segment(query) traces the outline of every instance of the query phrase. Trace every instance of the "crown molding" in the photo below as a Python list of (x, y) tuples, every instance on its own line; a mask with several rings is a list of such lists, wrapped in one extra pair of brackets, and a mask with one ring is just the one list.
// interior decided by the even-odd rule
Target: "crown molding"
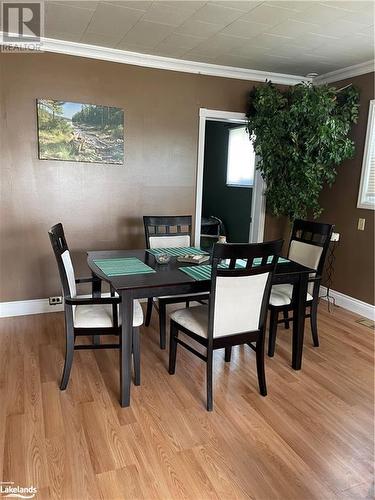
[[(294, 85), (303, 81), (308, 83), (312, 79), (302, 76), (256, 70), (205, 63), (178, 59), (148, 54), (132, 52), (128, 51), (80, 43), (48, 38), (43, 38), (42, 45), (42, 51), (95, 59), (137, 66), (211, 76), (252, 81), (263, 82), (270, 79), (273, 83), (289, 85)], [(3, 34), (0, 30), (0, 44), (3, 44)]]
[(323, 74), (318, 76), (313, 79), (314, 84), (321, 84), (330, 83), (347, 79), (357, 76), (369, 73), (374, 72), (374, 60), (369, 60), (369, 61), (344, 68), (334, 71)]

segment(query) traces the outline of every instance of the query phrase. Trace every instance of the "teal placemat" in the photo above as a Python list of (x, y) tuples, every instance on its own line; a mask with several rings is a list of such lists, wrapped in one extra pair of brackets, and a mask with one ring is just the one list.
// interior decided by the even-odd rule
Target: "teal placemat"
[(99, 259), (93, 260), (94, 264), (98, 267), (108, 276), (134, 275), (139, 274), (153, 273), (156, 271), (150, 267), (137, 258), (132, 257), (130, 258), (121, 258)]
[[(211, 278), (211, 267), (210, 263), (205, 265), (196, 265), (183, 267), (179, 268), (179, 269), (187, 274), (191, 277), (196, 281), (207, 280)], [(235, 267), (238, 268), (245, 268), (246, 262), (238, 260)], [(220, 268), (228, 268), (228, 264), (223, 263), (218, 266)]]
[(209, 280), (211, 277), (211, 265), (207, 264), (209, 265), (188, 266), (179, 268), (180, 270), (181, 271), (185, 273), (192, 278), (197, 281), (205, 280)]
[(155, 255), (162, 254), (167, 254), (173, 256), (178, 256), (190, 254), (199, 255), (205, 255), (209, 253), (197, 247), (168, 247), (166, 248), (157, 248), (147, 249), (146, 251), (155, 256)]
[[(205, 265), (201, 265), (189, 266), (178, 268), (183, 272), (187, 274), (192, 278), (197, 281), (207, 280), (211, 279), (211, 267), (210, 263)], [(246, 265), (246, 261), (242, 260), (237, 260), (236, 264), (236, 268), (244, 268)], [(257, 266), (261, 264), (261, 258), (254, 259), (254, 266)], [(290, 262), (289, 260), (284, 258), (280, 257), (278, 263)], [(221, 268), (227, 268), (229, 264), (223, 263), (218, 266)], [(271, 262), (272, 258), (273, 257), (269, 257), (268, 262)]]

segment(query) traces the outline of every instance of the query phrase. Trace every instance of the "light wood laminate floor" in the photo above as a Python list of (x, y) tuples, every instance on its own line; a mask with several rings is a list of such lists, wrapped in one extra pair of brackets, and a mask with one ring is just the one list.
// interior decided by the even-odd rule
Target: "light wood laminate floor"
[(331, 315), (322, 302), (319, 315), (320, 348), (312, 348), (309, 326), (307, 327), (302, 371), (296, 372), (290, 368), (291, 333), (280, 326), (275, 358), (266, 360), (268, 396), (264, 398), (258, 394), (254, 352), (248, 347), (235, 348), (231, 363), (224, 363), (224, 352), (216, 351), (214, 365), (214, 412), (205, 411), (205, 365), (197, 358), (179, 347), (176, 376), (170, 376), (167, 371), (168, 352), (159, 350), (155, 311), (151, 328), (141, 328), (142, 386), (132, 388), (132, 408), (121, 409), (118, 402), (119, 386), (118, 351), (76, 351), (70, 383), (66, 392), (60, 392), (58, 386), (63, 364), (64, 342), (63, 314), (59, 313), (0, 319), (0, 480), (38, 488), (37, 499), (51, 498), (74, 499), (168, 499), (245, 498), (262, 499), (350, 499), (373, 498), (373, 331), (355, 322), (359, 317), (337, 307)]

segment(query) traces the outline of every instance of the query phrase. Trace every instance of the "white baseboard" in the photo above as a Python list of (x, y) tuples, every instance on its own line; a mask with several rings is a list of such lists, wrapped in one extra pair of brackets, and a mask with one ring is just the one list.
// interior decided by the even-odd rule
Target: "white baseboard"
[[(0, 303), (0, 317), (8, 317), (28, 315), (45, 313), (58, 312), (63, 310), (63, 304), (59, 304), (51, 306), (48, 299), (36, 299), (32, 300), (5, 302)], [(369, 319), (375, 320), (375, 306), (369, 304), (336, 291), (330, 289), (330, 294), (335, 300), (336, 305)], [(321, 286), (321, 295), (326, 294), (326, 288)], [(141, 302), (143, 302), (147, 299), (142, 299)]]
[[(355, 313), (368, 319), (375, 320), (375, 306), (364, 302), (334, 290), (330, 290), (330, 296), (335, 299), (335, 304), (343, 308)], [(321, 295), (325, 295), (327, 290), (326, 287), (320, 287)], [(326, 300), (326, 297), (321, 297)]]
[[(0, 317), (11, 317), (45, 313), (59, 312), (64, 310), (63, 304), (50, 305), (48, 297), (45, 299), (39, 299), (19, 301), (5, 302), (0, 302)], [(148, 299), (140, 299), (140, 302), (144, 302)], [(88, 297), (91, 295), (85, 295)]]
[(49, 299), (39, 299), (18, 301), (6, 302), (0, 302), (0, 317), (8, 317), (28, 315), (54, 312), (58, 312), (63, 310), (63, 304), (49, 305)]

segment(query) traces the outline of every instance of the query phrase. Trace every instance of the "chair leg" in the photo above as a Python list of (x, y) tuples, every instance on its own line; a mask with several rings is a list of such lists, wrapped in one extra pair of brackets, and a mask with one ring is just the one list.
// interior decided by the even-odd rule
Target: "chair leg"
[(166, 304), (163, 302), (159, 300), (159, 321), (160, 341), (160, 348), (164, 350), (166, 347)]
[(177, 324), (172, 321), (170, 323), (170, 336), (169, 357), (169, 374), (175, 374), (176, 365), (177, 345), (177, 339), (178, 331)]
[(269, 333), (269, 337), (268, 356), (273, 358), (275, 351), (276, 336), (277, 330), (278, 314), (278, 310), (275, 308), (271, 308), (270, 318)]
[(132, 349), (133, 353), (134, 375), (134, 385), (139, 386), (141, 382), (139, 381), (141, 380), (140, 375), (140, 341), (139, 330), (138, 326), (133, 328)]
[(68, 384), (69, 379), (73, 360), (74, 350), (74, 330), (68, 326), (66, 328), (66, 348), (64, 368), (62, 378), (60, 384), (60, 390), (65, 390)]
[(225, 362), (229, 362), (231, 361), (232, 347), (230, 346), (231, 347), (226, 347), (225, 350)]
[(150, 324), (152, 313), (153, 303), (153, 299), (152, 297), (147, 299), (147, 307), (145, 321), (145, 325), (147, 328)]
[(213, 351), (208, 348), (207, 351), (206, 373), (207, 395), (207, 411), (212, 411), (213, 409), (213, 389), (212, 385), (213, 373)]
[(189, 308), (190, 306), (190, 301), (186, 301), (185, 306), (186, 304), (186, 308)]
[[(117, 328), (119, 324), (118, 311), (118, 306), (117, 304), (113, 304), (112, 307), (113, 325), (113, 326)], [(110, 293), (110, 297), (115, 297), (115, 291), (111, 285)]]
[[(102, 283), (100, 279), (93, 275), (92, 290), (92, 297), (100, 297), (101, 295), (101, 290), (102, 286), (101, 285)], [(93, 336), (92, 337), (92, 341), (94, 345), (100, 345), (100, 337), (99, 335), (95, 335)]]
[(319, 347), (319, 342), (317, 324), (317, 314), (318, 302), (317, 300), (313, 300), (310, 307), (310, 320), (311, 328), (313, 343), (314, 347)]
[(289, 314), (287, 309), (284, 309), (283, 311), (284, 325), (286, 329), (289, 329), (290, 320), (289, 319)]
[(257, 371), (259, 388), (261, 396), (266, 396), (267, 392), (265, 372), (265, 366), (264, 359), (265, 355), (264, 350), (264, 333), (260, 333), (260, 339), (256, 343), (256, 357)]

